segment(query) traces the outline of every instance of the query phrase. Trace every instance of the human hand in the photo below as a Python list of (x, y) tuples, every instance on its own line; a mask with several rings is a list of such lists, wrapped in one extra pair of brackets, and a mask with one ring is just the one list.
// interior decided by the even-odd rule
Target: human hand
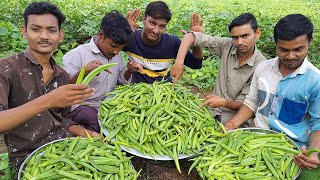
[[(86, 66), (86, 69), (85, 74), (87, 75), (92, 71), (102, 65), (104, 64), (100, 61), (98, 60), (94, 60), (90, 61)], [(108, 73), (113, 74), (112, 71), (111, 71), (108, 69), (104, 70), (108, 72)]]
[(103, 136), (101, 134), (94, 131), (89, 130), (81, 126), (75, 124), (70, 126), (69, 126), (67, 130), (72, 134), (75, 136), (80, 136), (84, 138), (90, 137), (95, 138), (99, 138)]
[(220, 107), (225, 107), (225, 106), (227, 102), (227, 100), (226, 99), (219, 96), (213, 95), (209, 95), (206, 97), (206, 101), (198, 108), (200, 109), (207, 105), (213, 108)]
[[(200, 15), (196, 13), (195, 13), (191, 15), (190, 24), (190, 31), (199, 32), (203, 32), (203, 21)], [(182, 32), (184, 34), (190, 33), (188, 31), (184, 30), (180, 30), (180, 32)]]
[(127, 69), (132, 73), (139, 71), (141, 74), (145, 74), (145, 72), (141, 64), (138, 63), (133, 60), (130, 60), (127, 65)]
[(87, 98), (93, 95), (94, 89), (89, 87), (88, 85), (78, 84), (68, 84), (59, 87), (44, 95), (43, 96), (42, 98), (45, 98), (45, 102), (47, 103), (48, 108), (64, 107), (68, 107), (75, 104), (80, 104)]
[(140, 9), (133, 9), (133, 10), (128, 12), (126, 16), (126, 18), (131, 28), (132, 32), (135, 32), (136, 30), (139, 26), (137, 23), (138, 18), (139, 19), (141, 11), (140, 13)]
[(306, 155), (307, 151), (306, 147), (303, 145), (301, 148), (301, 150), (302, 154), (295, 155), (293, 159), (296, 164), (300, 167), (303, 168), (312, 169), (317, 168), (317, 167), (320, 163), (319, 156), (318, 158), (318, 153), (312, 153), (309, 157)]
[(91, 137), (94, 138), (98, 138), (103, 137), (101, 134), (94, 131), (88, 130), (86, 128), (86, 130)]
[(203, 21), (200, 15), (196, 13), (195, 13), (193, 14), (192, 14), (190, 22), (190, 30), (196, 32), (203, 32)]
[(174, 88), (176, 84), (179, 79), (183, 76), (184, 70), (184, 65), (182, 64), (183, 65), (175, 63), (172, 67), (170, 71), (171, 76), (174, 78), (173, 82), (173, 86)]
[(237, 128), (238, 126), (237, 127), (234, 121), (235, 120), (230, 120), (225, 124), (224, 124), (226, 131), (229, 131)]

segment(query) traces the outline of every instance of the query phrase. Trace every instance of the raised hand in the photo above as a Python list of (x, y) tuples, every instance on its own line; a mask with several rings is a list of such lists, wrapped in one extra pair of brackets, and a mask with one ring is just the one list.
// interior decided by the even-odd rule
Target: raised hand
[[(190, 31), (199, 32), (203, 32), (203, 21), (200, 15), (196, 13), (195, 13), (191, 15), (190, 22)], [(180, 30), (180, 32), (184, 33), (182, 34), (186, 34), (189, 32), (185, 30)]]
[(191, 15), (190, 26), (190, 30), (196, 32), (203, 32), (203, 20), (199, 14), (195, 13)]
[(130, 26), (132, 31), (135, 32), (136, 30), (139, 26), (137, 23), (138, 20), (140, 16), (140, 9), (133, 9), (133, 10), (128, 12), (126, 16), (126, 18)]

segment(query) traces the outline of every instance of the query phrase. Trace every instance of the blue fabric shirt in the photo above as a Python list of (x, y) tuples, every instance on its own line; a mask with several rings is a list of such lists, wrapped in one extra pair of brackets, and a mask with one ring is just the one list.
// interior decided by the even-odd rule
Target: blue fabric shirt
[[(132, 39), (131, 43), (130, 43), (122, 49), (127, 53), (130, 60), (133, 60), (137, 62), (142, 65), (145, 70), (146, 74), (141, 74), (138, 72), (134, 73), (132, 77), (132, 82), (140, 82), (153, 83), (154, 81), (158, 81), (165, 80), (172, 81), (169, 71), (169, 67), (172, 63), (176, 57), (181, 43), (180, 39), (176, 36), (165, 33), (161, 36), (160, 42), (153, 46), (148, 45), (142, 41), (141, 34), (143, 30), (136, 30)], [(194, 57), (191, 52), (188, 52), (185, 59), (185, 65), (189, 67), (194, 69), (198, 69), (202, 68), (202, 61)]]
[(283, 78), (279, 70), (279, 62), (278, 57), (270, 60), (262, 62), (258, 65), (255, 71), (249, 92), (244, 103), (246, 105), (252, 110), (256, 112), (255, 123), (257, 127), (270, 129), (285, 133), (300, 145), (308, 145), (309, 143), (311, 133), (320, 129), (320, 71), (309, 62), (307, 58), (306, 58), (301, 66), (294, 72)]

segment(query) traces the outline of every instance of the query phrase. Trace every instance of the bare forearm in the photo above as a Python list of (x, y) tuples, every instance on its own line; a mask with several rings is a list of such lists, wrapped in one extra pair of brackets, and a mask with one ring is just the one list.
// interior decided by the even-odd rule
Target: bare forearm
[(18, 107), (6, 110), (0, 112), (0, 132), (2, 132), (10, 130), (16, 127), (25, 122), (29, 119), (46, 110), (50, 108), (46, 102), (46, 96), (42, 96)]
[(316, 131), (315, 131), (311, 134), (310, 139), (309, 147), (311, 148), (315, 148), (320, 149), (320, 137), (319, 139), (320, 135), (320, 130)]
[(239, 101), (235, 101), (227, 100), (226, 105), (225, 103), (225, 108), (227, 108), (231, 110), (238, 111), (241, 106), (242, 106), (243, 102)]
[[(78, 125), (72, 125), (70, 126), (69, 126), (67, 130), (72, 134), (75, 136), (87, 137), (86, 130), (86, 129)], [(88, 129), (87, 131), (89, 131)]]
[(91, 137), (101, 137), (101, 134), (98, 133), (84, 128), (78, 125), (72, 125), (70, 126), (69, 126), (67, 130), (72, 134), (75, 136), (80, 136), (85, 138), (88, 137), (88, 133)]
[(246, 121), (249, 119), (250, 119), (254, 112), (247, 106), (243, 104), (240, 108), (237, 114), (226, 123), (225, 125), (228, 130), (236, 129), (237, 128), (241, 125)]
[[(188, 33), (187, 35), (186, 33), (182, 40), (180, 45), (176, 59), (176, 63), (180, 65), (183, 65), (184, 64), (184, 60), (187, 53), (190, 47), (192, 47), (193, 43), (194, 43), (195, 39), (192, 33)], [(202, 55), (202, 52), (201, 53)]]

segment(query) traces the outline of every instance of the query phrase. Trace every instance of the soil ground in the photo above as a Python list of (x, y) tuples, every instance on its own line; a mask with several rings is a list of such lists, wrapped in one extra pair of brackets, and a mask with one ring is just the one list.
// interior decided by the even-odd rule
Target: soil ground
[(3, 135), (4, 134), (0, 133), (0, 154), (6, 152), (7, 150), (6, 146), (4, 142)]

